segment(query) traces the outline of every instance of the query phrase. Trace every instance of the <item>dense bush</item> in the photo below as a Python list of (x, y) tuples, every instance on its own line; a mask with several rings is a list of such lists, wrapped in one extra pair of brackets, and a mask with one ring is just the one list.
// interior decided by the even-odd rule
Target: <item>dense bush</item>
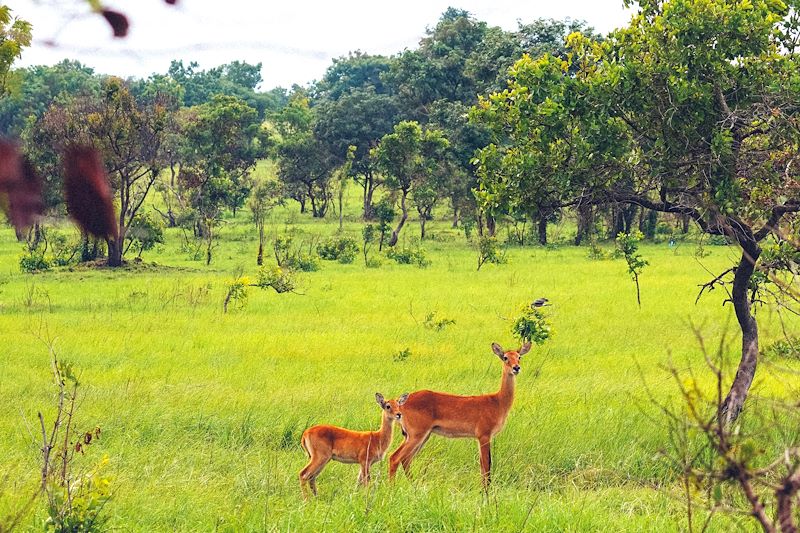
[(306, 249), (303, 242), (295, 245), (294, 238), (290, 235), (285, 235), (276, 238), (273, 244), (273, 249), (278, 266), (283, 268), (307, 272), (319, 270), (319, 266), (318, 256), (312, 252), (314, 246), (312, 241), (307, 250)]
[(164, 243), (163, 224), (160, 220), (149, 213), (139, 212), (133, 219), (127, 233), (125, 238), (128, 243), (128, 249), (136, 252), (138, 257), (141, 257), (142, 252), (153, 248), (157, 243)]
[(390, 249), (386, 252), (386, 256), (400, 264), (414, 264), (421, 268), (425, 268), (431, 265), (431, 261), (428, 258), (425, 249), (420, 246), (417, 241), (414, 241), (410, 247), (395, 247)]
[(325, 260), (338, 261), (338, 262), (348, 264), (354, 261), (359, 252), (359, 247), (357, 241), (351, 237), (343, 236), (332, 238), (318, 246), (317, 250), (320, 257)]
[(26, 253), (20, 257), (19, 265), (22, 272), (29, 273), (44, 271), (49, 270), (53, 264), (45, 257), (44, 253), (37, 251), (32, 251), (27, 253)]

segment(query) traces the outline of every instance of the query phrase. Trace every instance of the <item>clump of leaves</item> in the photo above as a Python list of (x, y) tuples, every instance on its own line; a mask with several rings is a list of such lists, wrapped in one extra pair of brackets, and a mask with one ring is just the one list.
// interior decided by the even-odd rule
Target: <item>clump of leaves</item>
[(766, 347), (763, 352), (763, 356), (768, 359), (800, 359), (800, 337), (791, 336), (784, 339), (779, 340)]
[(379, 251), (382, 250), (386, 237), (391, 231), (391, 224), (396, 215), (393, 203), (389, 197), (384, 197), (379, 202), (374, 205), (373, 210), (374, 217), (378, 222), (378, 230), (380, 234), (379, 245)]
[(354, 261), (359, 252), (359, 248), (356, 240), (351, 237), (343, 236), (333, 238), (319, 245), (317, 249), (319, 256), (325, 260), (337, 261), (344, 264), (349, 264)]
[(477, 243), (478, 253), (478, 261), (477, 270), (480, 270), (484, 264), (489, 263), (498, 264), (502, 264), (506, 262), (505, 250), (503, 250), (495, 237), (485, 236), (481, 236)]
[(153, 248), (157, 244), (164, 242), (163, 226), (162, 222), (151, 214), (140, 212), (134, 217), (126, 234), (125, 238), (127, 242), (127, 246), (126, 250), (131, 249), (137, 252), (137, 257), (141, 258), (142, 252)]
[(636, 286), (637, 302), (640, 308), (641, 304), (639, 277), (644, 267), (650, 264), (638, 253), (638, 243), (643, 239), (643, 234), (638, 230), (628, 234), (621, 231), (617, 236), (615, 242), (617, 249), (617, 256), (625, 259), (629, 273)]
[(238, 276), (233, 282), (229, 283), (227, 293), (223, 305), (223, 312), (227, 313), (229, 305), (233, 303), (237, 308), (241, 309), (246, 306), (248, 294), (248, 287), (252, 285), (252, 284), (249, 278), (245, 276)]
[(362, 251), (364, 258), (365, 266), (370, 267), (370, 260), (368, 255), (378, 238), (379, 230), (373, 224), (367, 224), (362, 230), (362, 240), (363, 242)]
[(279, 266), (265, 267), (259, 271), (257, 286), (263, 289), (267, 288), (271, 288), (278, 293), (293, 292), (297, 287), (297, 280), (295, 272), (291, 269), (283, 268)]
[(52, 265), (49, 259), (45, 257), (45, 255), (42, 251), (36, 250), (27, 250), (20, 258), (19, 263), (20, 271), (24, 273), (32, 273), (46, 271), (50, 269)]
[(319, 263), (317, 254), (313, 253), (314, 243), (309, 243), (307, 251), (304, 246), (304, 243), (294, 244), (294, 238), (290, 235), (278, 236), (273, 243), (273, 249), (278, 267), (307, 272), (319, 270)]
[(427, 314), (423, 322), (424, 327), (431, 330), (440, 331), (444, 330), (447, 326), (455, 324), (455, 320), (448, 318), (437, 318), (437, 311), (433, 311)]
[(552, 329), (540, 307), (527, 304), (521, 308), (520, 316), (514, 322), (512, 326), (512, 334), (522, 342), (530, 342), (541, 345), (552, 336)]
[(427, 258), (427, 253), (423, 247), (419, 245), (419, 241), (413, 240), (410, 247), (395, 247), (387, 251), (386, 256), (400, 264), (414, 264), (421, 268), (425, 268), (431, 265), (431, 260)]
[(410, 348), (407, 347), (394, 354), (393, 359), (394, 362), (403, 362), (407, 360), (411, 356), (412, 352), (411, 352)]

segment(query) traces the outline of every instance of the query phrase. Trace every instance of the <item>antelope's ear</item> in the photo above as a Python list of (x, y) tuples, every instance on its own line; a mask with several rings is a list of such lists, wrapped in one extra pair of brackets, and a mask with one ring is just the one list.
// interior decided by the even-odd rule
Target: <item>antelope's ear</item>
[(522, 356), (529, 352), (532, 346), (530, 340), (522, 345), (518, 352), (519, 356)]
[(492, 350), (496, 355), (502, 359), (505, 355), (504, 351), (500, 345), (496, 343), (492, 343)]
[(376, 393), (375, 396), (376, 402), (382, 407), (384, 406), (385, 402), (384, 396), (380, 393)]
[(398, 405), (402, 406), (406, 401), (408, 399), (409, 393), (404, 393), (399, 397), (397, 401)]

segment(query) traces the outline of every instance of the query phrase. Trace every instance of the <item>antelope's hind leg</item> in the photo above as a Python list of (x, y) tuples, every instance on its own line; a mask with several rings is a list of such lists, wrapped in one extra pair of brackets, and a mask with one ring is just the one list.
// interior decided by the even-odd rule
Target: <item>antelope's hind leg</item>
[(300, 471), (300, 481), (304, 496), (307, 497), (304, 485), (306, 483), (309, 485), (314, 496), (317, 496), (316, 478), (329, 461), (331, 457), (312, 457), (309, 463)]

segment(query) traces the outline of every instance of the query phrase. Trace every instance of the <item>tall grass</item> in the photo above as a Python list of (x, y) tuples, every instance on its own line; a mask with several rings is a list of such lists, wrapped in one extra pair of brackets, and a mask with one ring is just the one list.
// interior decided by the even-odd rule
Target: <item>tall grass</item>
[[(442, 216), (429, 229), (436, 239), (424, 242), (433, 264), (425, 269), (385, 261), (380, 269), (324, 261), (321, 271), (305, 274), (302, 295), (253, 290), (244, 309), (221, 313), (227, 283), (239, 272), (255, 275), (256, 235), (244, 212), (222, 226), (220, 244), (210, 268), (187, 257), (176, 230), (167, 230), (167, 243), (144, 255), (148, 263), (121, 270), (76, 268), (31, 275), (18, 273), (19, 246), (8, 229), (0, 230), (0, 335), (5, 345), (0, 366), (0, 469), (10, 481), (0, 484), (0, 517), (10, 511), (36, 482), (37, 452), (30, 429), (37, 412), (52, 404), (47, 353), (37, 335), (53, 336), (61, 357), (76, 364), (87, 392), (77, 422), (103, 428), (103, 439), (96, 449), (110, 457), (115, 496), (108, 508), (114, 529), (137, 531), (316, 531), (325, 530), (392, 531), (667, 531), (681, 529), (682, 511), (673, 473), (657, 454), (665, 443), (665, 431), (644, 391), (645, 383), (661, 402), (677, 396), (664, 367), (670, 360), (683, 367), (703, 362), (688, 324), (699, 324), (710, 343), (718, 340), (732, 315), (721, 294), (712, 293), (695, 305), (698, 284), (729, 264), (736, 252), (725, 247), (707, 247), (712, 254), (698, 261), (693, 246), (642, 245), (641, 252), (651, 265), (642, 276), (642, 308), (622, 261), (589, 261), (586, 249), (568, 246), (509, 248), (509, 263), (475, 270), (475, 252)], [(493, 487), (487, 500), (481, 494), (476, 442), (433, 437), (413, 463), (414, 479), (387, 483), (385, 462), (375, 466), (371, 491), (355, 489), (357, 467), (333, 463), (319, 477), (320, 498), (304, 504), (296, 475), (306, 461), (298, 440), (305, 426), (325, 422), (357, 429), (378, 428), (381, 414), (372, 397), (377, 390), (391, 397), (423, 387), (468, 395), (493, 391), (499, 386), (500, 364), (489, 348), (492, 341), (512, 348), (511, 323), (521, 306), (542, 295), (550, 299), (554, 338), (524, 357), (515, 401), (505, 429), (494, 441)], [(274, 213), (270, 231), (285, 232), (288, 222), (308, 235), (332, 235), (337, 225), (300, 216), (293, 205)], [(781, 335), (777, 316), (765, 309), (758, 313), (764, 343)], [(757, 394), (787, 394), (765, 366), (754, 385)], [(424, 317), (429, 313), (455, 321), (438, 331), (424, 326)], [(354, 198), (345, 231), (358, 238), (360, 231)], [(27, 522), (31, 530), (40, 528), (41, 511)], [(733, 367), (737, 353), (733, 345), (728, 362)]]

